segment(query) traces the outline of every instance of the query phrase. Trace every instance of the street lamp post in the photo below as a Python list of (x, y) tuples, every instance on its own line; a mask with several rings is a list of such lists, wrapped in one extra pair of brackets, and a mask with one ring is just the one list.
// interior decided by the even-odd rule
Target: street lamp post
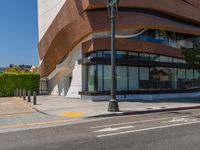
[(112, 76), (111, 93), (111, 99), (109, 101), (108, 111), (113, 112), (118, 112), (119, 110), (118, 101), (116, 99), (116, 59), (115, 42), (115, 16), (118, 10), (118, 6), (119, 0), (108, 0), (108, 12), (111, 19), (111, 64)]

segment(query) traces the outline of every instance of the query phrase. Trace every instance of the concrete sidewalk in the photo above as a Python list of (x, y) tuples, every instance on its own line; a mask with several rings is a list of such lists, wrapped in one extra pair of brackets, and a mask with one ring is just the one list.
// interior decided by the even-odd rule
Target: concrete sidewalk
[(19, 114), (26, 114), (35, 112), (35, 110), (28, 106), (22, 101), (20, 101), (16, 99), (11, 97), (6, 97), (8, 98), (0, 98), (0, 116), (8, 115)]
[(107, 111), (108, 106), (108, 102), (106, 101), (93, 102), (89, 100), (86, 100), (74, 99), (58, 96), (38, 96), (37, 98), (38, 104), (32, 107), (37, 110), (43, 113), (54, 116), (71, 117), (80, 118), (97, 117), (104, 116), (123, 115), (132, 114), (149, 113), (153, 112), (170, 111), (180, 110), (191, 109), (200, 109), (200, 98), (196, 97), (197, 98), (193, 98), (169, 99), (165, 99), (153, 101), (141, 100), (127, 101), (123, 101), (119, 102), (120, 112), (118, 113), (111, 113)]
[(38, 112), (34, 109), (33, 109), (31, 105), (27, 105), (27, 103), (23, 100), (18, 98), (8, 97), (1, 97), (0, 100), (0, 133), (16, 131), (25, 130), (35, 129), (40, 128), (51, 127), (60, 125), (64, 125), (73, 123), (78, 122), (84, 120), (81, 118), (76, 118), (62, 117), (46, 115), (42, 113)]

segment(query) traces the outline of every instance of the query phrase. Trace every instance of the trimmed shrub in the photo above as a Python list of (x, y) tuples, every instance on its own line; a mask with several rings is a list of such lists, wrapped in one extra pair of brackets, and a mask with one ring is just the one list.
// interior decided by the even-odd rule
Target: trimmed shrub
[(38, 93), (39, 92), (39, 88), (40, 76), (39, 74), (25, 73), (0, 73), (0, 97), (13, 96), (14, 90), (17, 89), (24, 89), (32, 91), (32, 92), (35, 91)]

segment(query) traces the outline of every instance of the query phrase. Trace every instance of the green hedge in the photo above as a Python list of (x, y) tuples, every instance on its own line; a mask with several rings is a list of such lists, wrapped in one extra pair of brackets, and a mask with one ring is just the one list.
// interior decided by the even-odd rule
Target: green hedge
[(19, 89), (24, 89), (32, 91), (34, 91), (38, 92), (39, 90), (39, 86), (40, 76), (39, 74), (23, 73), (0, 73), (0, 97), (13, 96), (14, 90), (18, 88)]

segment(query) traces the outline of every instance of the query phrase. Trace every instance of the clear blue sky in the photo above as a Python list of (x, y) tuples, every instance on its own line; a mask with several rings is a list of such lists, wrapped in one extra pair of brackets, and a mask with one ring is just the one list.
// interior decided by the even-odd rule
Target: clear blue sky
[(37, 47), (38, 39), (38, 34), (37, 11), (37, 0), (1, 0), (0, 3), (0, 67), (8, 66), (10, 64), (30, 64), (30, 65), (34, 64), (38, 65), (38, 51)]

